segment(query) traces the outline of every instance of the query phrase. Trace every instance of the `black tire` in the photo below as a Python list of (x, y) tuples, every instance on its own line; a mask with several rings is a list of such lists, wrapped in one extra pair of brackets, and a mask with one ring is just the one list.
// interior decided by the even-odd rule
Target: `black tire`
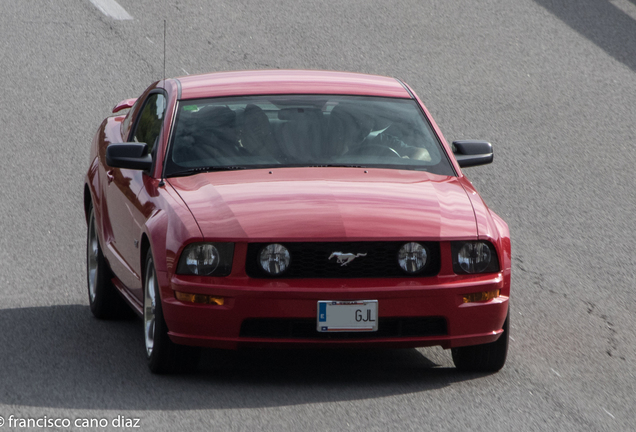
[(114, 319), (119, 318), (126, 313), (128, 308), (124, 301), (117, 292), (111, 281), (113, 276), (109, 266), (103, 255), (99, 240), (93, 207), (91, 206), (89, 210), (89, 215), (87, 233), (87, 246), (86, 251), (87, 263), (87, 284), (90, 309), (94, 316), (99, 319)]
[(155, 374), (168, 374), (176, 372), (189, 371), (195, 369), (200, 355), (200, 349), (196, 347), (184, 346), (173, 343), (168, 336), (168, 328), (163, 317), (159, 288), (156, 279), (156, 274), (152, 255), (149, 249), (146, 256), (144, 271), (144, 283), (143, 328), (147, 362), (150, 371)]
[(503, 325), (503, 332), (497, 341), (491, 343), (480, 345), (455, 348), (451, 349), (453, 361), (457, 369), (462, 371), (477, 372), (497, 372), (503, 367), (506, 361), (509, 342), (509, 313)]

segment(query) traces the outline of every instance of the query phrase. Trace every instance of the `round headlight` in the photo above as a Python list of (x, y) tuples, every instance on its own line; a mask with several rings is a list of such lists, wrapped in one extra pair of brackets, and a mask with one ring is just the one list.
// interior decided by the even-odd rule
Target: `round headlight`
[(280, 244), (270, 244), (262, 249), (259, 256), (259, 263), (264, 271), (271, 275), (278, 275), (283, 273), (288, 268), (290, 261), (290, 255), (288, 249), (284, 246)]
[(419, 272), (425, 267), (427, 260), (427, 251), (422, 244), (414, 242), (403, 244), (398, 253), (398, 262), (401, 268), (408, 273), (414, 274)]
[(220, 261), (219, 252), (215, 246), (211, 244), (196, 244), (191, 246), (190, 246), (186, 252), (185, 262), (188, 269), (195, 275), (208, 275), (215, 271)]
[(462, 246), (458, 253), (458, 263), (461, 269), (467, 273), (480, 273), (485, 271), (488, 267), (491, 261), (491, 252), (488, 244), (481, 242), (470, 242), (472, 243), (467, 243)]

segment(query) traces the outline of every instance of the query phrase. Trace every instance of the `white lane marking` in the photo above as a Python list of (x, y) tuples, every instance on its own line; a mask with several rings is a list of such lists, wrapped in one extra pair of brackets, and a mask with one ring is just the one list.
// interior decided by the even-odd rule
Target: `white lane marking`
[(619, 9), (630, 17), (636, 20), (636, 5), (635, 5), (628, 0), (610, 0), (610, 4), (611, 3)]
[(610, 416), (615, 419), (615, 416), (613, 415), (608, 411), (604, 408), (602, 409)]
[(122, 7), (114, 0), (90, 0), (91, 3), (96, 7), (105, 15), (117, 20), (133, 20), (133, 17)]

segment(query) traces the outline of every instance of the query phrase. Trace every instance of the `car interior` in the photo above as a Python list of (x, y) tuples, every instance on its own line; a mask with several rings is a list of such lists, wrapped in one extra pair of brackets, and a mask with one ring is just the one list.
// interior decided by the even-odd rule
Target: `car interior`
[(452, 176), (452, 169), (443, 154), (433, 132), (413, 102), (379, 98), (300, 96), (281, 97), (262, 97), (185, 101), (180, 104), (169, 156), (168, 175), (189, 168), (207, 167), (326, 166), (339, 165), (413, 167)]

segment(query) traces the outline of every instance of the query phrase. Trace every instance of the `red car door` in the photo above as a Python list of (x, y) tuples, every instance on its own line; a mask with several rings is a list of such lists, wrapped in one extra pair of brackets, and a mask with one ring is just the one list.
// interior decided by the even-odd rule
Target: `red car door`
[[(142, 266), (139, 250), (142, 230), (145, 221), (139, 196), (143, 186), (143, 178), (147, 173), (136, 170), (112, 168), (108, 172), (108, 185), (106, 189), (107, 210), (111, 225), (113, 238), (110, 247), (116, 259), (110, 262), (111, 268), (116, 275), (131, 291), (134, 296), (141, 300), (142, 296), (141, 270)], [(133, 120), (132, 132), (128, 140), (147, 143), (149, 150), (152, 154), (153, 147), (158, 140), (165, 113), (166, 101), (164, 94), (160, 91), (150, 93), (144, 102), (137, 118)]]

